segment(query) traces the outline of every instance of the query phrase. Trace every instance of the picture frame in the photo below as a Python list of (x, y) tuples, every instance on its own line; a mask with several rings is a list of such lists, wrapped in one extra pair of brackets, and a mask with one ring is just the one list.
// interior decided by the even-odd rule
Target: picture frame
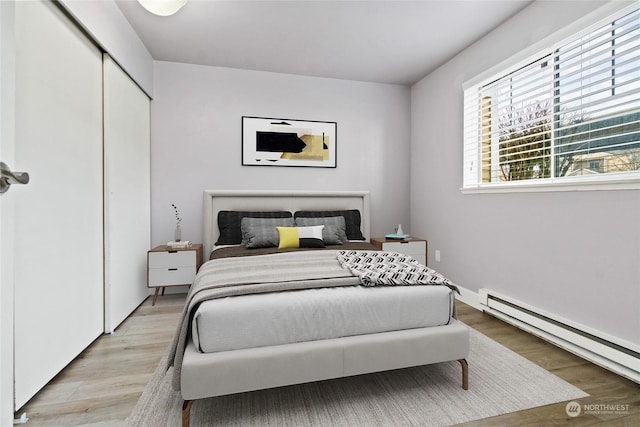
[(337, 168), (337, 140), (337, 122), (242, 116), (242, 166), (283, 166), (306, 167)]

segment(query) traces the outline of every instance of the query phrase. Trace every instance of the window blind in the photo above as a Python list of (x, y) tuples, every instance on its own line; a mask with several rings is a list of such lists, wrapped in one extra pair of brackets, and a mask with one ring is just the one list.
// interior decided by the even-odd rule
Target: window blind
[(593, 30), (538, 55), (536, 60), (514, 70), (508, 70), (490, 82), (476, 85), (465, 90), (464, 167), (463, 186), (467, 188), (488, 185), (504, 184), (513, 181), (529, 181), (549, 183), (568, 177), (589, 179), (602, 174), (621, 174), (640, 175), (640, 9), (601, 24)]

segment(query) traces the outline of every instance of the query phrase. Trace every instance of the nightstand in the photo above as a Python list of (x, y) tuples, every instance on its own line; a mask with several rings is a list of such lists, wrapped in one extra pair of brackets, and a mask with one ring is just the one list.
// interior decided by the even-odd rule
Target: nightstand
[(372, 238), (371, 243), (379, 249), (386, 251), (392, 251), (411, 256), (421, 263), (427, 266), (427, 240), (416, 238), (410, 238), (401, 240), (387, 239), (383, 237), (378, 238)]
[(150, 288), (156, 288), (152, 302), (152, 306), (155, 305), (158, 295), (159, 290), (162, 289), (162, 295), (164, 295), (164, 288), (174, 286), (183, 286), (193, 284), (196, 274), (203, 261), (203, 248), (202, 244), (194, 244), (190, 247), (186, 248), (171, 248), (165, 245), (158, 246), (148, 251), (147, 256), (147, 273), (148, 281), (147, 286)]

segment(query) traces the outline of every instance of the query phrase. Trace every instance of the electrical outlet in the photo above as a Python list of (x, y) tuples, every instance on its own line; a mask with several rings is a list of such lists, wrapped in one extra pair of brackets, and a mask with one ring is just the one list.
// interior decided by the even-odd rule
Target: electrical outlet
[(440, 250), (435, 250), (435, 260), (436, 262), (440, 262), (441, 260), (441, 254)]

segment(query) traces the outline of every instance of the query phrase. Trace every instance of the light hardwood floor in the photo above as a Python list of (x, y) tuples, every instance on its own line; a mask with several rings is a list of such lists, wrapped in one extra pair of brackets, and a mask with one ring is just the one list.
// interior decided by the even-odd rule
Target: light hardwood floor
[(155, 306), (151, 306), (151, 297), (147, 298), (116, 330), (114, 334), (101, 336), (59, 374), (40, 392), (19, 411), (18, 415), (26, 411), (29, 420), (26, 426), (75, 426), (79, 425), (114, 426), (121, 426), (131, 412), (164, 353), (175, 331), (178, 319), (182, 309), (185, 295), (167, 295), (158, 298)]
[[(115, 334), (100, 337), (22, 409), (30, 419), (27, 426), (69, 426), (80, 425), (103, 426), (121, 426), (132, 410), (164, 353), (173, 334), (184, 300), (184, 295), (168, 295), (159, 298), (152, 308), (150, 297), (117, 329)], [(464, 424), (466, 426), (545, 426), (560, 425), (593, 426), (640, 426), (640, 386), (492, 317), (461, 303), (458, 306), (458, 317), (465, 323), (585, 391), (591, 396), (577, 400), (581, 404), (611, 405), (615, 404), (628, 405), (628, 412), (619, 415), (599, 414), (583, 414), (575, 418), (568, 417), (565, 411), (565, 402)]]
[(461, 424), (465, 426), (592, 426), (640, 426), (640, 385), (617, 375), (504, 322), (464, 304), (458, 303), (458, 318), (473, 328), (584, 391), (591, 396), (576, 400), (579, 404), (612, 405), (616, 404), (628, 405), (628, 411), (615, 415), (605, 413), (595, 414), (582, 414), (572, 419), (566, 413), (566, 402), (541, 407), (477, 421)]

